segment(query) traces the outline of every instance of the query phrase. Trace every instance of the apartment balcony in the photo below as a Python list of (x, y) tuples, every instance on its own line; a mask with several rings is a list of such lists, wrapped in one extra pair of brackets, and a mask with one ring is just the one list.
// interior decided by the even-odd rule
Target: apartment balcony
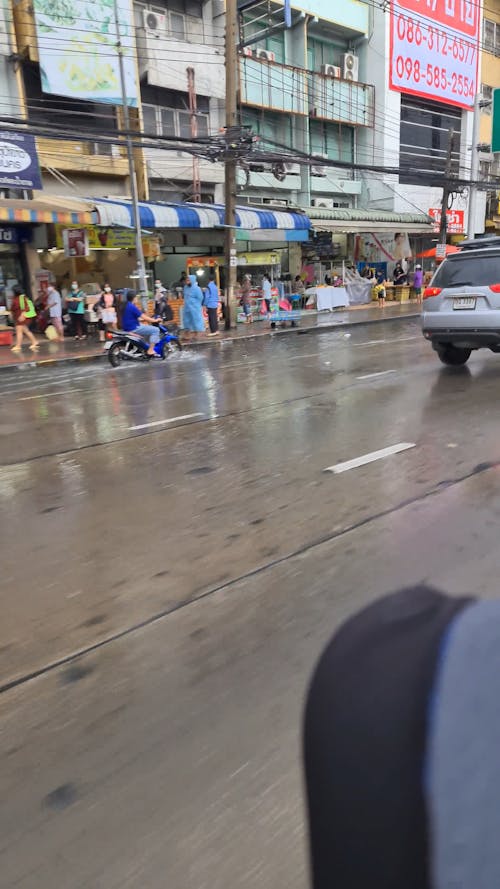
[(93, 175), (102, 175), (108, 177), (128, 177), (128, 162), (124, 148), (114, 145), (110, 145), (88, 141), (77, 142), (37, 137), (37, 149), (41, 167), (49, 167), (67, 173), (87, 173)]
[(305, 116), (321, 120), (342, 123), (352, 126), (372, 127), (374, 122), (374, 86), (356, 81), (346, 80), (277, 63), (266, 59), (240, 56), (240, 86), (241, 104), (273, 111)]
[(187, 92), (187, 68), (194, 68), (195, 88), (198, 95), (224, 99), (225, 95), (225, 80), (224, 51), (221, 47), (173, 39), (163, 32), (160, 21), (157, 31), (147, 27), (137, 29), (137, 52), (141, 79), (145, 75), (148, 85)]

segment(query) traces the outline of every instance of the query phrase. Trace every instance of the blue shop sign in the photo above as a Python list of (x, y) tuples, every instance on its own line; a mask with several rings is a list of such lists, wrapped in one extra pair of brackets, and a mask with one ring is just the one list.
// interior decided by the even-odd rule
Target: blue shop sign
[(0, 227), (0, 245), (17, 245), (20, 240), (20, 230), (14, 227)]
[(25, 190), (42, 189), (41, 176), (36, 147), (35, 136), (26, 133), (2, 130), (0, 134), (0, 188), (17, 188)]

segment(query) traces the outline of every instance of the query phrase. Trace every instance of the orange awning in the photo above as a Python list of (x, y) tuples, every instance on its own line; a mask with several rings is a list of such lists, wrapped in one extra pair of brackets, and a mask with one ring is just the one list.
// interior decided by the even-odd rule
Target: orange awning
[(92, 224), (96, 222), (96, 215), (91, 202), (80, 200), (55, 196), (42, 200), (38, 199), (30, 200), (0, 199), (0, 223), (57, 223), (69, 225), (75, 225)]

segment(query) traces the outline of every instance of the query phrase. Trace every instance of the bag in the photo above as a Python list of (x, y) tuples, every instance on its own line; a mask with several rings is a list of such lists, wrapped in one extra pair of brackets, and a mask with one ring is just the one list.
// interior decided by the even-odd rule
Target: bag
[(268, 310), (267, 305), (264, 299), (262, 299), (260, 309), (260, 313), (261, 315), (265, 315), (268, 314)]
[(78, 311), (80, 304), (80, 300), (71, 299), (67, 299), (67, 307), (70, 312), (74, 312)]
[(30, 319), (36, 317), (36, 311), (33, 303), (31, 299), (23, 295), (19, 296), (19, 304), (22, 311), (23, 320)]
[(58, 339), (58, 333), (56, 329), (53, 325), (49, 325), (45, 330), (45, 334), (47, 338), (51, 341)]

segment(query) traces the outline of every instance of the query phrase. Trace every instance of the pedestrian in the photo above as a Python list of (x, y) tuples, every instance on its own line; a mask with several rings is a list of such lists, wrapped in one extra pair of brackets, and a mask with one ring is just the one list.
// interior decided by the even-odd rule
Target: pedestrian
[(386, 282), (384, 273), (380, 270), (376, 277), (376, 283), (374, 288), (377, 298), (379, 307), (384, 308), (386, 304)]
[(209, 336), (215, 336), (219, 334), (218, 323), (219, 291), (216, 282), (214, 273), (210, 273), (209, 282), (205, 292), (204, 301), (204, 305), (207, 309), (210, 331)]
[(240, 294), (240, 303), (243, 309), (245, 316), (245, 323), (253, 323), (253, 318), (251, 300), (252, 286), (251, 277), (249, 274), (245, 274), (241, 287)]
[(414, 275), (413, 282), (413, 286), (418, 305), (419, 304), (422, 304), (422, 297), (423, 275), (423, 271), (421, 265), (416, 265)]
[(101, 293), (97, 306), (100, 315), (99, 328), (99, 338), (101, 342), (105, 341), (106, 333), (117, 326), (116, 298), (109, 283), (106, 282)]
[(407, 276), (401, 264), (402, 263), (397, 263), (394, 269), (393, 276), (393, 282), (395, 286), (401, 286), (407, 284)]
[(194, 341), (198, 338), (198, 334), (204, 333), (205, 326), (202, 309), (203, 297), (203, 293), (197, 282), (196, 275), (190, 274), (184, 288), (183, 326), (187, 336), (192, 333)]
[(32, 319), (36, 317), (36, 312), (32, 300), (27, 297), (20, 286), (17, 285), (13, 287), (13, 297), (10, 310), (15, 324), (16, 342), (11, 351), (16, 352), (20, 352), (22, 348), (23, 337), (25, 336), (31, 341), (30, 350), (37, 351), (39, 347), (36, 338), (29, 327)]
[(48, 297), (47, 302), (47, 307), (49, 311), (50, 322), (57, 332), (57, 338), (60, 342), (64, 340), (64, 332), (62, 320), (62, 299), (58, 290), (51, 284), (49, 284), (47, 290)]
[(155, 290), (155, 315), (167, 323), (173, 321), (174, 316), (173, 311), (170, 305), (166, 289), (162, 287)]
[(300, 275), (296, 275), (294, 282), (294, 288), (295, 294), (301, 297), (301, 308), (304, 309), (307, 301), (307, 298), (305, 294), (305, 285), (303, 280)]
[(272, 290), (271, 281), (270, 277), (268, 273), (264, 273), (262, 281), (262, 296), (266, 304), (268, 313), (270, 313), (271, 309)]
[(85, 339), (85, 324), (84, 320), (85, 304), (85, 294), (79, 286), (78, 282), (74, 280), (71, 285), (70, 291), (67, 298), (67, 306), (71, 321), (72, 330), (75, 340)]

